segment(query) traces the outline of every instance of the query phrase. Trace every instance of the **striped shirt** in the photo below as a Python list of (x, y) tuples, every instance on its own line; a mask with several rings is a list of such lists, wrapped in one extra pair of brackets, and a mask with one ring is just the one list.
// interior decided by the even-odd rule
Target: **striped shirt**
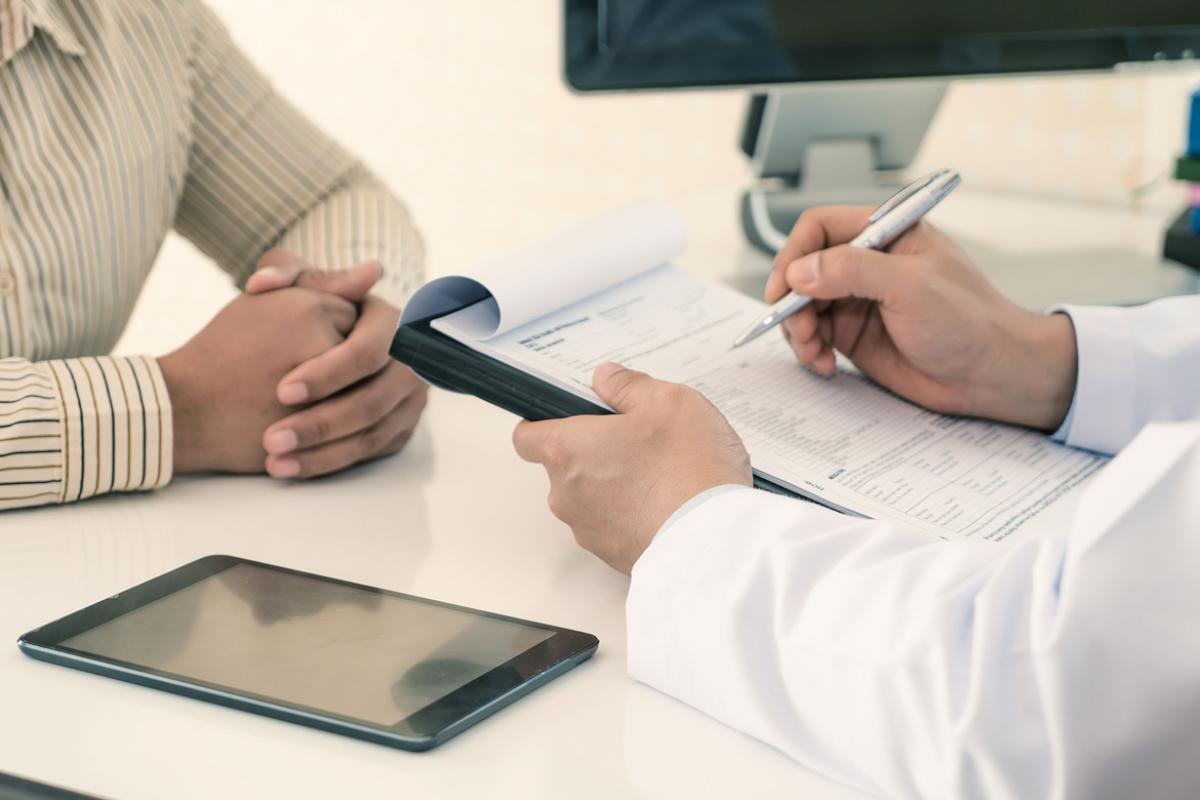
[(72, 501), (107, 492), (155, 489), (172, 479), (172, 405), (154, 357), (106, 357), (122, 330), (168, 230), (174, 229), (195, 243), (240, 285), (269, 247), (284, 247), (321, 266), (339, 267), (376, 257), (384, 263), (393, 294), (406, 296), (419, 283), (422, 248), (403, 205), (356, 161), (283, 100), (237, 49), (218, 19), (197, 0), (0, 0), (0, 509)]

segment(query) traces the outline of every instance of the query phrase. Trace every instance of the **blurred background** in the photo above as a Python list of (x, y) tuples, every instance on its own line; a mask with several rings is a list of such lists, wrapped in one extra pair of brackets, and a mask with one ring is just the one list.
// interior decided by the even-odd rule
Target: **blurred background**
[[(736, 259), (738, 194), (751, 179), (745, 156), (736, 148), (747, 97), (742, 89), (664, 91), (574, 95), (562, 80), (560, 0), (440, 0), (436, 3), (387, 0), (209, 0), (241, 46), (286, 96), (365, 161), (407, 202), (426, 238), (428, 276), (449, 273), (604, 210), (646, 197), (709, 208), (713, 226), (691, 231), (690, 259), (723, 262)], [(1183, 138), (1186, 92), (1200, 84), (1200, 66), (1188, 65), (1112, 74), (1046, 78), (993, 78), (953, 83), (912, 171), (954, 165), (970, 186), (1041, 197), (1070, 197), (1085, 203), (1169, 209), (1181, 205), (1181, 190), (1167, 178)], [(197, 331), (235, 291), (228, 279), (179, 237), (170, 237), (139, 302), (177, 308), (166, 330), (161, 316), (136, 313), (117, 351), (165, 352)], [(722, 263), (713, 263), (712, 272), (728, 271)]]

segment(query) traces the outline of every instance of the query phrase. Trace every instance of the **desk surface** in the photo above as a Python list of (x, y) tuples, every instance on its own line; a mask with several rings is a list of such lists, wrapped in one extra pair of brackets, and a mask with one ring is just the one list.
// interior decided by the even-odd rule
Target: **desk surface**
[[(401, 456), (325, 480), (292, 486), (261, 478), (185, 478), (159, 494), (103, 498), (70, 507), (5, 514), (0, 523), (0, 769), (112, 798), (394, 796), (399, 789), (415, 797), (476, 796), (485, 784), (502, 796), (661, 797), (856, 796), (797, 767), (785, 757), (625, 677), (623, 601), (628, 581), (576, 547), (571, 534), (545, 510), (546, 478), (510, 452), (511, 416), (469, 398), (440, 394), (432, 400), (423, 430)], [(597, 657), (429, 754), (406, 753), (34, 661), (11, 645), (21, 632), (166, 570), (209, 553), (228, 553), (592, 632), (602, 640)]]
[[(154, 495), (106, 497), (73, 506), (0, 514), (0, 770), (112, 798), (241, 796), (274, 797), (482, 795), (542, 797), (854, 797), (858, 795), (808, 772), (785, 757), (626, 677), (623, 606), (628, 581), (576, 547), (567, 529), (547, 512), (545, 475), (511, 453), (511, 416), (466, 397), (436, 393), (419, 435), (401, 456), (328, 479), (294, 486), (261, 478), (189, 477)], [(13, 644), (20, 633), (185, 562), (210, 553), (228, 553), (592, 632), (602, 641), (595, 659), (429, 754), (409, 754), (34, 661), (21, 655)], [(939, 222), (994, 254), (1021, 245), (1019, 260), (999, 259), (989, 273), (1023, 301), (1036, 306), (1056, 299), (1121, 301), (1195, 288), (1194, 274), (1154, 263), (1155, 237), (1164, 215), (1008, 201), (965, 196), (943, 208)], [(695, 231), (684, 265), (747, 285), (760, 285), (767, 260), (747, 252), (738, 237), (733, 193), (681, 203)], [(179, 341), (176, 320), (198, 301), (174, 276), (169, 291), (147, 290), (151, 310), (128, 348), (159, 353), (162, 341)], [(215, 307), (227, 288), (208, 293)], [(1005, 232), (993, 230), (996, 218), (1008, 220)], [(1060, 270), (1047, 280), (1048, 263)]]

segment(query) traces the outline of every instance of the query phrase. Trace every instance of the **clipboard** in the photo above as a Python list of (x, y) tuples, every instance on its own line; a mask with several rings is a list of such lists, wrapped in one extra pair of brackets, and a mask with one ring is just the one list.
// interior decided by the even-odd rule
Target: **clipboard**
[[(399, 325), (390, 348), (391, 357), (413, 369), (417, 374), (432, 385), (455, 392), (469, 394), (527, 420), (537, 421), (589, 414), (606, 415), (612, 411), (475, 350), (436, 330), (431, 325), (433, 320), (456, 311), (462, 307), (447, 310), (443, 313)], [(816, 501), (782, 486), (755, 470), (753, 474), (754, 488), (794, 498)]]

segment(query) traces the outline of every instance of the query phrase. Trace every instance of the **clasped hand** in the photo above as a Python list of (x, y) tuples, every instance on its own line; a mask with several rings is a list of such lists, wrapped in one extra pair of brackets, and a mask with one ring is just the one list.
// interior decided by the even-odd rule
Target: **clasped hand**
[(232, 301), (192, 340), (159, 362), (173, 405), (176, 471), (267, 472), (277, 478), (307, 478), (336, 471), (356, 463), (396, 452), (408, 441), (426, 403), (426, 386), (413, 372), (389, 357), (388, 350), (400, 311), (369, 292), (381, 275), (381, 265), (372, 261), (344, 271), (318, 271), (291, 253), (277, 249), (266, 254), (247, 283), (246, 293)]

